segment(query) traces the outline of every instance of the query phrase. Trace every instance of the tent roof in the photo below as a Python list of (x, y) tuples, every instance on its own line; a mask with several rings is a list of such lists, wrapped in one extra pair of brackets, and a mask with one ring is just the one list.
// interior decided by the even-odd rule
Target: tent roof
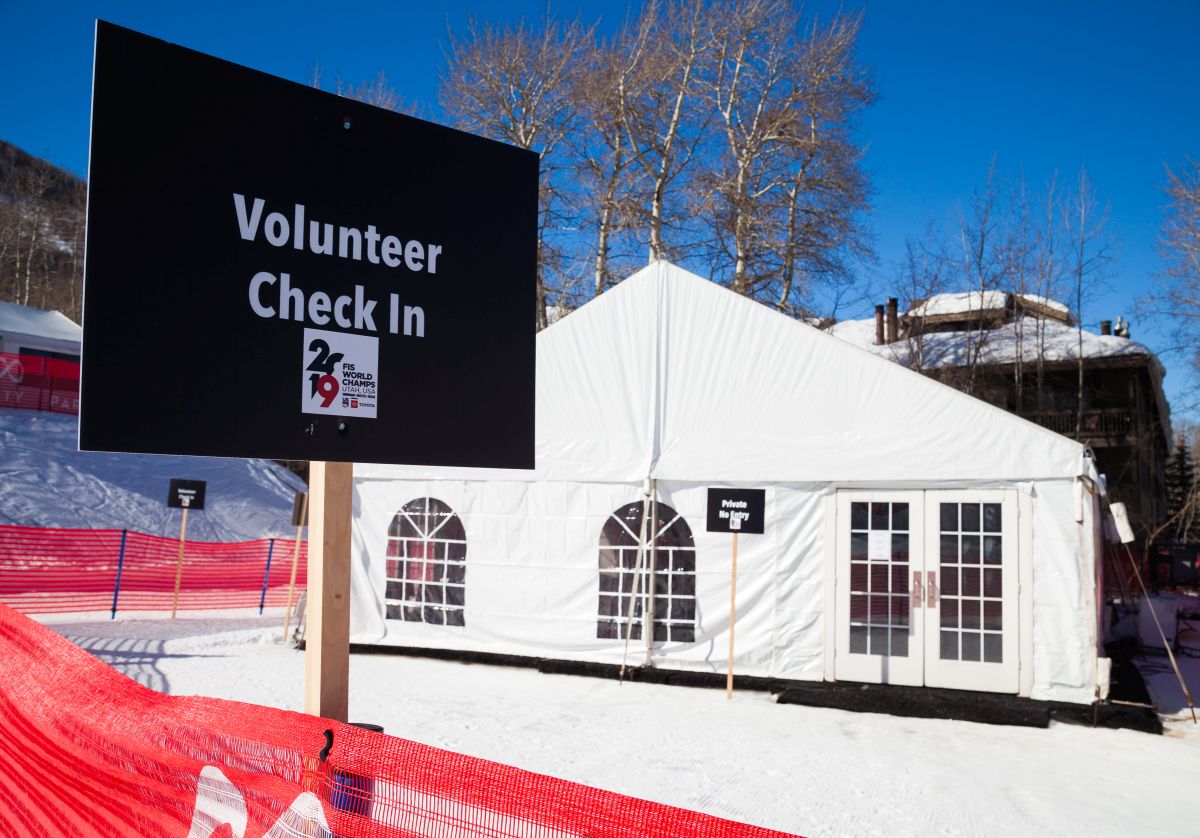
[(356, 465), (356, 477), (469, 478), (636, 482), (648, 477), (687, 481), (780, 482), (942, 483), (1067, 478), (1082, 473), (1082, 445), (849, 344), (668, 263), (658, 261), (538, 334), (536, 468), (532, 472)]
[(82, 328), (58, 311), (35, 308), (7, 302), (0, 302), (0, 336), (25, 336), (73, 344), (77, 353), (82, 337)]

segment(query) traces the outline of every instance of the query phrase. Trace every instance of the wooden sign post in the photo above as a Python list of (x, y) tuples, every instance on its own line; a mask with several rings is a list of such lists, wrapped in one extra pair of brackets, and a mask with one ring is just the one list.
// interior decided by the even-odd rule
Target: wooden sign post
[(292, 608), (298, 565), (299, 554), (302, 541), (304, 528), (307, 522), (309, 492), (299, 492), (294, 503), (292, 523), (297, 529), (290, 575), (287, 600), (281, 642), (286, 643), (291, 620)]
[(732, 547), (730, 593), (729, 640), (726, 691), (727, 700), (732, 699), (733, 685), (733, 666), (735, 642), (736, 600), (738, 545), (739, 533), (763, 534), (765, 521), (765, 490), (752, 489), (709, 488), (708, 493), (706, 530), (710, 532), (732, 532)]
[[(88, 202), (79, 445), (85, 450), (311, 461), (306, 711), (346, 720), (352, 462), (530, 470), (534, 467), (536, 336), (531, 312), (535, 293), (539, 155), (237, 66), (100, 20), (96, 32)], [(155, 422), (130, 422), (128, 404), (110, 394), (129, 390), (129, 369), (138, 369), (138, 399), (155, 407)], [(163, 189), (161, 172), (188, 169), (201, 154), (205, 176), (181, 189)], [(230, 363), (179, 365), (179, 346), (210, 346)], [(463, 394), (489, 415), (486, 429), (460, 403)], [(389, 164), (400, 157), (433, 176), (413, 178), (409, 170)], [(138, 218), (137, 246), (130, 246), (130, 218)], [(311, 231), (322, 230), (342, 244), (336, 249)], [(180, 259), (179, 253), (205, 253), (205, 259)]]
[(186, 534), (189, 510), (193, 508), (203, 510), (205, 501), (206, 482), (196, 480), (170, 479), (167, 502), (168, 508), (182, 508), (183, 512), (180, 533), (176, 572), (175, 576), (171, 618), (176, 619), (181, 583), (185, 552)]
[(342, 722), (348, 719), (348, 690), (351, 524), (353, 467), (352, 463), (315, 461), (310, 463), (311, 515), (309, 526), (309, 554), (307, 576), (306, 670), (304, 712)]

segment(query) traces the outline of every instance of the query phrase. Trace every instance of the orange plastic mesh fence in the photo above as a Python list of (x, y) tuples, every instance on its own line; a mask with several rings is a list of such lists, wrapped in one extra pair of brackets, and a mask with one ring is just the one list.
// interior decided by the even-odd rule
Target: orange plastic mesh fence
[[(172, 610), (179, 553), (179, 540), (128, 531), (0, 526), (0, 602), (27, 613), (150, 610)], [(295, 542), (288, 539), (264, 539), (249, 542), (225, 543), (189, 541), (185, 543), (178, 608), (184, 610), (284, 606), (287, 600)], [(306, 578), (307, 544), (301, 542), (295, 590), (303, 590)]]
[(138, 684), (16, 611), (0, 605), (0, 723), (5, 733), (0, 771), (0, 835), (165, 836), (251, 838), (383, 836), (569, 838), (716, 836), (766, 838), (780, 833), (612, 793), (303, 714), (215, 699), (167, 696)]

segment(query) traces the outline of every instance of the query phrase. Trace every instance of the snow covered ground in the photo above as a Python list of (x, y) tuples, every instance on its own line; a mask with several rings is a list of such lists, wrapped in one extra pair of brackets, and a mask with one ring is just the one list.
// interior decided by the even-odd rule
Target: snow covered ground
[[(731, 703), (718, 691), (542, 674), (529, 670), (372, 655), (351, 658), (351, 720), (381, 723), (390, 734), (657, 801), (809, 836), (1200, 836), (1195, 788), (1200, 774), (1200, 729), (1174, 713), (1164, 736), (1054, 724), (1047, 730), (916, 719), (775, 704), (767, 693), (739, 693)], [(294, 710), (301, 708), (304, 654), (280, 643), (282, 617), (224, 613), (175, 620), (126, 618), (114, 622), (94, 616), (45, 616), (41, 620), (142, 684), (176, 695), (207, 695)]]
[(188, 534), (192, 540), (229, 542), (295, 535), (290, 523), (294, 492), (305, 489), (303, 481), (271, 461), (83, 452), (77, 451), (77, 417), (25, 410), (0, 409), (0, 524), (28, 526), (129, 530), (178, 538), (181, 511), (165, 507), (170, 478), (207, 480), (206, 508), (189, 515)]

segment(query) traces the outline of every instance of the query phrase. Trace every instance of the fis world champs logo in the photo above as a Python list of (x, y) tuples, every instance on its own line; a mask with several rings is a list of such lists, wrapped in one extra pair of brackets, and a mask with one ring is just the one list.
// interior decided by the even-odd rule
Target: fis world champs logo
[(305, 328), (303, 340), (302, 387), (302, 413), (376, 418), (378, 394), (378, 338), (331, 331)]

